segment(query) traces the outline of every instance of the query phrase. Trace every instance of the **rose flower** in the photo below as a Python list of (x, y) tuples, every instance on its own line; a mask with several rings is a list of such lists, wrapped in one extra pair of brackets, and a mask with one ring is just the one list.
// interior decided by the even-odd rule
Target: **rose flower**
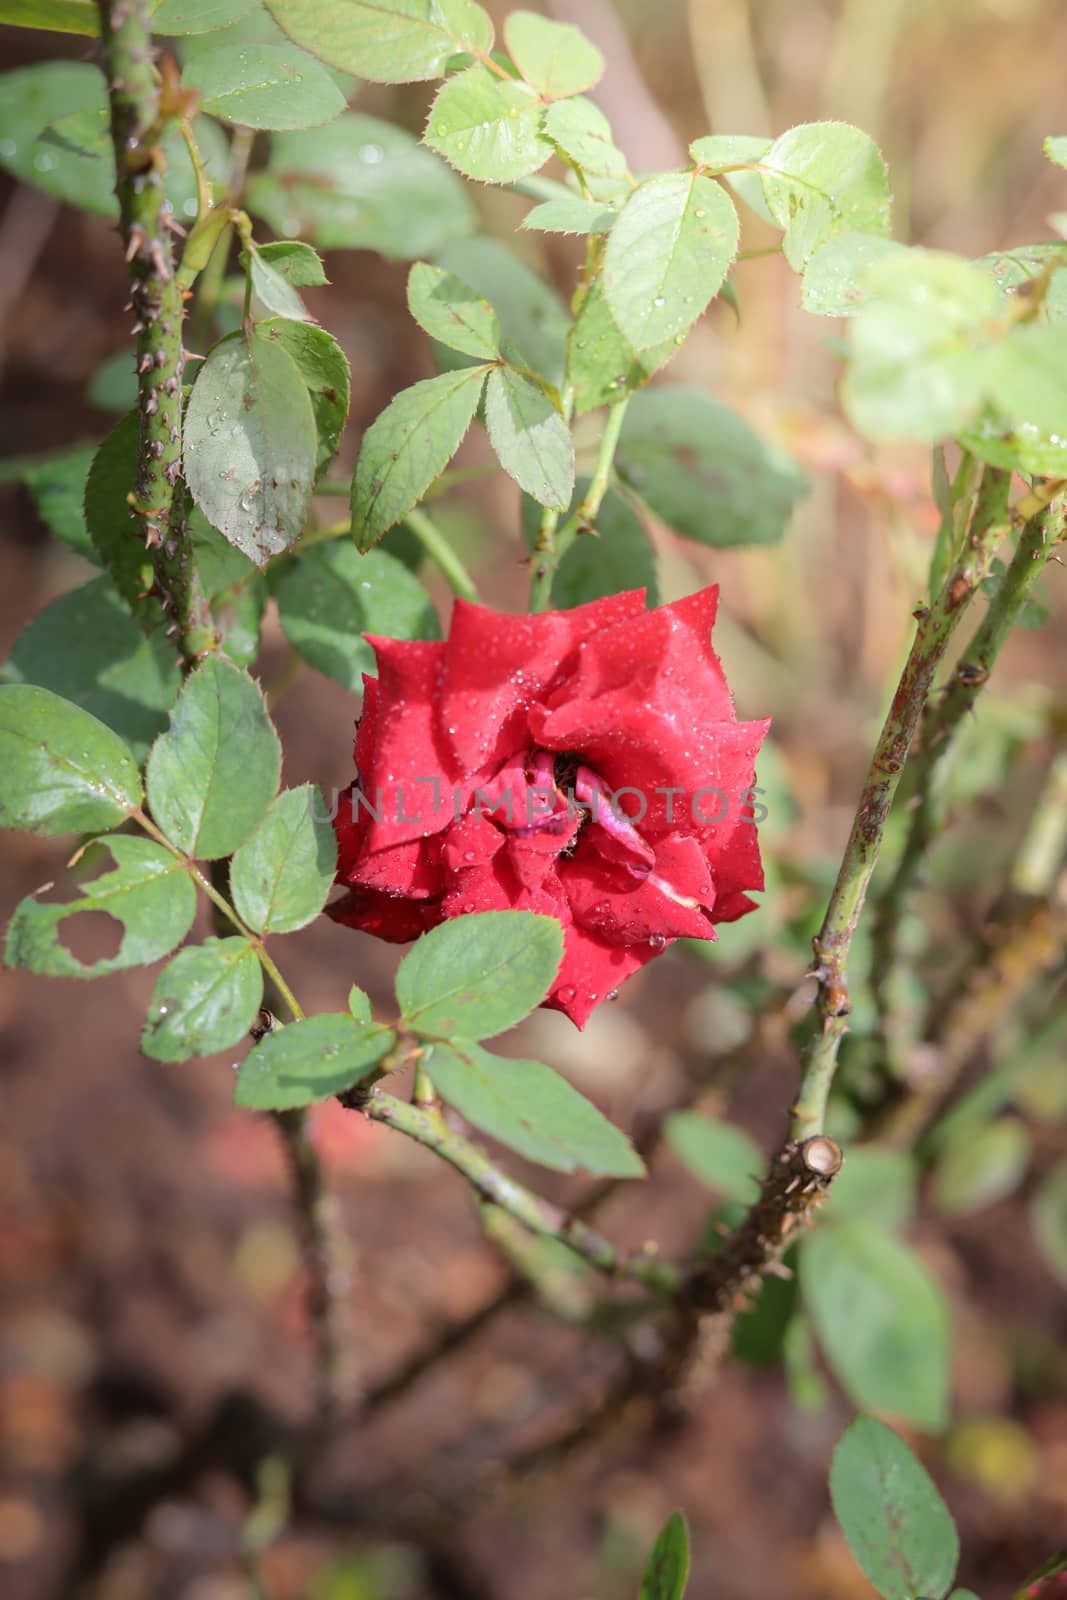
[(710, 643), (718, 590), (712, 588), (646, 612), (643, 590), (622, 593), (568, 610), (516, 617), (457, 600), (446, 642), (409, 642), (368, 636), (377, 656), (379, 677), (368, 677), (355, 746), (356, 782), (341, 798), (335, 824), (339, 845), (338, 880), (349, 892), (327, 909), (334, 919), (396, 943), (410, 940), (448, 918), (486, 910), (525, 909), (553, 916), (565, 929), (565, 958), (545, 1004), (565, 1011), (578, 1026), (628, 977), (679, 937), (714, 939), (716, 923), (733, 921), (755, 907), (746, 890), (763, 888), (763, 877), (749, 793), (756, 755), (769, 722), (738, 722), (720, 665)]

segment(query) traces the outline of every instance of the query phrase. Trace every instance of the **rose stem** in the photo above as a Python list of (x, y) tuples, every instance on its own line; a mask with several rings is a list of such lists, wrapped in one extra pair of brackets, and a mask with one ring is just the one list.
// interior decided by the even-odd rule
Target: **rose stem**
[(903, 971), (901, 927), (910, 896), (919, 878), (926, 852), (946, 821), (945, 779), (957, 732), (989, 677), (1000, 651), (1057, 548), (1067, 535), (1067, 500), (1060, 498), (1036, 513), (1025, 524), (1014, 556), (952, 680), (938, 699), (929, 701), (923, 714), (920, 747), (915, 762), (915, 802), (904, 848), (888, 886), (878, 900), (871, 919), (873, 989), (881, 1023), (879, 1032), (885, 1047), (884, 1075), (895, 1080), (907, 1075), (908, 1033), (894, 1007)]
[(186, 666), (218, 647), (218, 636), (201, 586), (185, 529), (185, 496), (179, 485), (182, 449), (183, 289), (175, 274), (170, 237), (172, 214), (162, 186), (166, 162), (159, 142), (167, 121), (182, 120), (183, 103), (162, 104), (154, 66), (146, 0), (98, 0), (116, 168), (116, 193), (120, 210), (120, 229), (130, 270), (130, 293), (135, 322), (139, 436), (137, 478), (128, 502), (140, 522), (154, 572), (155, 585)]
[(679, 1281), (679, 1270), (644, 1253), (624, 1253), (584, 1221), (534, 1194), (502, 1172), (483, 1151), (449, 1125), (437, 1107), (414, 1105), (376, 1090), (361, 1108), (370, 1118), (405, 1134), (443, 1158), (466, 1178), (478, 1194), (510, 1214), (537, 1235), (559, 1241), (607, 1276), (634, 1280), (661, 1292), (673, 1292)]
[[(532, 574), (528, 610), (538, 613), (549, 608), (552, 585), (562, 557), (580, 533), (592, 529), (611, 480), (615, 455), (628, 402), (628, 396), (609, 409), (599, 446), (593, 473), (585, 496), (560, 529), (558, 512), (546, 511), (542, 518), (541, 528), (532, 559)], [(564, 414), (568, 421), (573, 410), (573, 394), (568, 390), (564, 396)]]
[(475, 583), (466, 568), (430, 517), (422, 509), (416, 508), (410, 512), (404, 520), (406, 525), (441, 571), (456, 595), (476, 603), (479, 597)]
[(809, 1047), (791, 1125), (791, 1137), (802, 1139), (822, 1131), (827, 1104), (850, 1008), (847, 975), (848, 956), (883, 839), (885, 824), (936, 672), (966, 608), (987, 573), (996, 548), (1007, 526), (1010, 473), (987, 466), (984, 470), (966, 538), (935, 601), (917, 612), (917, 633), (876, 746), (824, 921), (813, 942), (818, 982), (816, 1008), (822, 1024)]

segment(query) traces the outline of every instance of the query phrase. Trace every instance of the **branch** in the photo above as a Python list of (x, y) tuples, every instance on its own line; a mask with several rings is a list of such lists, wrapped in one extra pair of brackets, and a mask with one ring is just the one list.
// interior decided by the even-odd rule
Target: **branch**
[(984, 578), (1007, 522), (1010, 473), (986, 466), (966, 540), (933, 605), (916, 611), (918, 629), (873, 757), (823, 924), (813, 943), (819, 984), (816, 1005), (823, 1024), (810, 1047), (792, 1120), (791, 1136), (797, 1140), (821, 1132), (841, 1042), (850, 1010), (847, 971), (849, 952), (881, 847), (885, 825), (935, 674), (969, 602)]
[(129, 499), (153, 565), (156, 589), (187, 666), (218, 646), (218, 635), (199, 583), (185, 528), (185, 495), (178, 489), (182, 455), (183, 293), (175, 274), (170, 237), (174, 220), (163, 186), (166, 161), (159, 141), (168, 120), (181, 120), (188, 99), (167, 76), (162, 96), (154, 67), (146, 0), (98, 0), (116, 165), (116, 187), (135, 323), (139, 434), (137, 478)]
[[(562, 528), (558, 528), (559, 513), (550, 511), (544, 513), (533, 559), (529, 611), (538, 612), (548, 610), (553, 582), (564, 555), (579, 534), (593, 531), (596, 519), (610, 483), (615, 455), (628, 402), (628, 396), (609, 409), (599, 447), (593, 474), (584, 497)], [(564, 397), (564, 415), (569, 424), (573, 408), (573, 395), (568, 391)]]
[(1015, 555), (952, 680), (939, 699), (927, 705), (923, 720), (920, 749), (915, 764), (916, 801), (902, 855), (872, 918), (873, 986), (886, 1048), (888, 1076), (905, 1077), (907, 1041), (901, 1019), (894, 1013), (894, 1000), (903, 963), (901, 928), (909, 897), (917, 885), (928, 848), (946, 823), (945, 778), (959, 728), (991, 673), (1003, 646), (1059, 544), (1067, 537), (1067, 500), (1059, 499), (1029, 519), (1022, 532)]

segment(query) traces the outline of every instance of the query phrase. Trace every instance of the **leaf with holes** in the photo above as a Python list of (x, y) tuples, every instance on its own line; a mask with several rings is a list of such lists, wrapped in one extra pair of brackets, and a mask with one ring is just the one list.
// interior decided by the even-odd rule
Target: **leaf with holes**
[(257, 330), (232, 334), (211, 349), (195, 381), (186, 412), (184, 464), (189, 491), (210, 523), (260, 566), (290, 545), (302, 531), (315, 473), (317, 441), (313, 408), (300, 369), (279, 340)]
[(489, 375), (486, 393), (485, 416), (490, 440), (503, 468), (528, 493), (542, 505), (561, 511), (569, 505), (575, 480), (575, 457), (572, 436), (558, 409), (542, 388), (510, 367), (494, 367)]
[(624, 205), (608, 239), (603, 268), (605, 298), (617, 328), (638, 353), (684, 334), (719, 290), (737, 250), (739, 229), (736, 211), (726, 191), (714, 180), (693, 171), (658, 175), (639, 185)]
[(100, 831), (120, 825), (140, 804), (143, 792), (137, 767), (127, 743), (95, 717), (44, 688), (29, 684), (0, 685), (0, 826), (52, 835)]
[(552, 146), (540, 135), (545, 105), (531, 87), (514, 79), (498, 77), (478, 62), (444, 82), (432, 105), (423, 141), (466, 176), (479, 181), (498, 183), (512, 182), (538, 170), (554, 152)]
[[(189, 875), (173, 855), (147, 839), (114, 835), (80, 858), (81, 869), (96, 865), (109, 853), (114, 867), (85, 883), (79, 898), (62, 903), (44, 902), (30, 896), (15, 909), (6, 937), (5, 962), (42, 974), (86, 978), (156, 961), (174, 949), (187, 934), (196, 912), (196, 890)], [(85, 965), (61, 941), (65, 921), (86, 912), (109, 915), (122, 925), (122, 941), (117, 953)]]
[(390, 528), (412, 510), (453, 457), (468, 430), (479, 403), (487, 368), (479, 365), (418, 382), (395, 397), (364, 435), (352, 487), (352, 530), (357, 546), (365, 552)]
[(549, 101), (580, 94), (597, 83), (604, 72), (604, 59), (599, 49), (575, 26), (550, 20), (531, 11), (519, 10), (508, 14), (504, 29), (507, 48), (523, 79)]
[(760, 159), (764, 197), (775, 223), (784, 230), (783, 252), (795, 271), (802, 271), (816, 248), (838, 234), (851, 231), (888, 235), (890, 226), (890, 195), (888, 170), (879, 149), (869, 135), (844, 122), (822, 122), (799, 125), (784, 133)]
[(262, 1003), (263, 985), (262, 972), (256, 953), (245, 939), (236, 938), (214, 939), (181, 950), (164, 969), (154, 986), (141, 1042), (143, 1053), (156, 1061), (173, 1062), (208, 1055), (238, 1043), (249, 1030)]
[(539, 1061), (495, 1057), (472, 1040), (452, 1038), (446, 1043), (435, 1043), (424, 1064), (437, 1090), (467, 1121), (534, 1162), (567, 1173), (582, 1169), (601, 1176), (641, 1177), (646, 1169), (626, 1137), (562, 1076)]
[(408, 308), (412, 316), (431, 338), (484, 362), (494, 360), (499, 356), (500, 336), (499, 318), (489, 303), (461, 280), (442, 268), (425, 262), (418, 262), (410, 270), (407, 289)]
[(245, 924), (261, 934), (290, 932), (307, 925), (321, 911), (334, 881), (337, 861), (337, 841), (321, 792), (308, 784), (284, 791), (276, 798), (261, 822), (234, 854), (230, 866), (230, 887), (234, 905)]
[(451, 57), (462, 52), (485, 54), (491, 49), (494, 37), (493, 24), (487, 12), (472, 0), (323, 0), (266, 0), (268, 10), (289, 37), (324, 61), (351, 74), (378, 83), (401, 83), (432, 79), (443, 74)]
[(235, 1092), (235, 1104), (257, 1110), (290, 1110), (313, 1104), (345, 1092), (371, 1074), (396, 1041), (390, 1030), (361, 1022), (346, 1014), (322, 1014), (293, 1022), (268, 1034), (246, 1057), (239, 1070)]
[(248, 675), (220, 657), (206, 659), (189, 677), (172, 714), (169, 730), (159, 737), (150, 754), (145, 775), (152, 816), (174, 845), (193, 856), (211, 860), (231, 854), (261, 821), (277, 791), (281, 760), (279, 740), (265, 709), (260, 689)]
[(854, 1558), (884, 1600), (914, 1600), (917, 1596), (946, 1594), (959, 1562), (959, 1541), (953, 1519), (928, 1473), (902, 1439), (888, 1426), (872, 1417), (859, 1416), (847, 1427), (834, 1452), (830, 1476), (830, 1490), (834, 1511)]
[(422, 584), (400, 561), (379, 548), (361, 555), (349, 540), (338, 540), (309, 548), (272, 579), (281, 625), (290, 644), (309, 665), (355, 692), (361, 692), (363, 673), (376, 674), (375, 655), (363, 636), (367, 632), (395, 639), (439, 638), (440, 627), (436, 611)]
[(313, 58), (291, 47), (266, 44), (217, 44), (209, 51), (199, 52), (186, 64), (183, 85), (198, 92), (203, 110), (229, 123), (253, 128), (284, 131), (317, 127), (330, 121), (345, 109), (345, 97), (330, 76)]
[(443, 924), (421, 937), (399, 965), (395, 991), (405, 1019), (417, 1033), (441, 1037), (461, 1035), (485, 1039), (511, 1028), (543, 1001), (559, 970), (563, 953), (563, 932), (556, 919), (524, 911), (497, 911), (467, 915)]
[(334, 337), (324, 329), (317, 326), (278, 318), (259, 323), (256, 332), (260, 337), (275, 342), (291, 357), (307, 387), (312, 409), (317, 438), (316, 473), (321, 473), (336, 453), (348, 414), (350, 395), (350, 370), (346, 356)]

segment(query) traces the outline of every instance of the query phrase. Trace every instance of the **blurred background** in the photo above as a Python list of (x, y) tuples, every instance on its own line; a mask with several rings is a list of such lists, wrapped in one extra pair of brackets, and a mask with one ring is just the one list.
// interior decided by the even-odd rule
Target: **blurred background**
[[(177, 1442), (241, 1388), (299, 1416), (309, 1384), (298, 1250), (291, 1231), (281, 1150), (269, 1123), (232, 1110), (228, 1058), (167, 1067), (140, 1059), (136, 1042), (154, 974), (135, 970), (86, 987), (0, 972), (4, 1114), (0, 1129), (0, 1289), (8, 1315), (0, 1363), (0, 1446), (10, 1472), (0, 1496), (0, 1592), (15, 1599), (59, 1594), (87, 1472), (171, 1461)], [(720, 553), (652, 528), (664, 600), (715, 580), (723, 587), (717, 644), (743, 717), (771, 716), (764, 906), (702, 955), (676, 948), (639, 976), (579, 1034), (557, 1013), (536, 1014), (505, 1046), (556, 1064), (628, 1129), (664, 1107), (693, 1102), (740, 1124), (769, 1152), (779, 1138), (795, 1079), (794, 1025), (804, 1016), (809, 953), (880, 719), (905, 650), (937, 526), (927, 451), (874, 449), (853, 435), (835, 404), (837, 325), (800, 312), (798, 279), (770, 253), (735, 269), (738, 312), (718, 301), (669, 368), (668, 381), (700, 384), (794, 457), (810, 485), (781, 546)], [(371, 1497), (346, 1506), (351, 1527), (300, 1524), (265, 1553), (261, 1567), (276, 1600), (407, 1600), (411, 1597), (608, 1600), (635, 1594), (644, 1555), (665, 1514), (678, 1505), (692, 1522), (696, 1600), (860, 1600), (869, 1593), (831, 1520), (825, 1486), (829, 1453), (850, 1409), (812, 1362), (730, 1365), (685, 1431), (635, 1446), (620, 1437), (506, 1494), (487, 1494), (464, 1526), (441, 1527), (418, 1509), (419, 1472), (429, 1463), (492, 1461), (498, 1438), (538, 1430), (602, 1364), (579, 1316), (591, 1286), (564, 1273), (575, 1326), (518, 1304), (345, 1441), (343, 1465)], [(1063, 131), (1067, 9), (1052, 0), (557, 0), (543, 10), (581, 25), (608, 59), (598, 99), (635, 171), (678, 165), (700, 133), (778, 133), (797, 121), (852, 120), (880, 141), (893, 177), (895, 237), (975, 255), (1049, 237), (1048, 214), (1065, 206), (1064, 174), (1041, 155), (1044, 135)], [(1053, 1030), (1016, 1091), (1032, 1154), (1007, 1192), (974, 1206), (925, 1207), (914, 1239), (954, 1305), (956, 1424), (927, 1457), (961, 1524), (965, 1581), (987, 1600), (1005, 1600), (1067, 1529), (1067, 1305), (1027, 1219), (1033, 1186), (1067, 1146), (1062, 1036)], [(125, 346), (124, 277), (114, 228), (0, 176), (0, 645), (4, 656), (28, 619), (90, 572), (69, 548), (49, 538), (20, 482), (20, 459), (103, 437), (115, 417), (89, 398), (95, 374)], [(437, 1331), (493, 1298), (505, 1272), (461, 1183), (420, 1149), (329, 1105), (314, 1120), (352, 1241), (354, 1343), (363, 1379), (373, 1386)], [(1050, 621), (1011, 640), (966, 740), (955, 828), (937, 854), (922, 911), (938, 970), (982, 934), (1065, 720), (1064, 576), (1057, 566), (1045, 588)], [(238, 1600), (255, 1592), (235, 1552), (247, 1508), (230, 1482), (212, 1476), (159, 1497), (139, 1538), (100, 1536), (107, 1555), (93, 1592), (105, 1600)], [(361, 432), (398, 388), (432, 372), (431, 352), (404, 310), (405, 267), (352, 250), (326, 253), (332, 286), (307, 298), (352, 361), (354, 402), (337, 469), (351, 469)], [(258, 672), (275, 700), (289, 783), (347, 784), (355, 703), (341, 686), (293, 665), (275, 616), (268, 611)], [(498, 473), (438, 502), (435, 514), (498, 607), (523, 609), (526, 583), (515, 487)], [(324, 920), (285, 941), (285, 971), (308, 1009), (339, 1009), (352, 980), (388, 1006), (395, 953)], [(709, 1209), (709, 1193), (658, 1145), (649, 1184), (612, 1197), (601, 1223), (620, 1242), (690, 1249)], [(529, 203), (512, 194), (476, 191), (482, 231), (504, 238), (569, 298), (579, 259), (574, 241), (513, 232)], [(4, 834), (2, 912), (62, 871), (63, 843)], [(94, 60), (92, 42), (0, 27), (5, 69), (58, 56)], [(432, 86), (365, 87), (354, 105), (420, 130)], [(983, 1064), (1001, 1064), (1063, 997), (1056, 987), (990, 1042)], [(775, 989), (793, 996), (775, 1028), (756, 1025), (761, 1003)], [(537, 1186), (569, 1204), (583, 1185), (538, 1173)], [(746, 249), (777, 237), (746, 214)], [(488, 462), (486, 442), (471, 436), (460, 464)], [(449, 596), (425, 573), (446, 619)]]

